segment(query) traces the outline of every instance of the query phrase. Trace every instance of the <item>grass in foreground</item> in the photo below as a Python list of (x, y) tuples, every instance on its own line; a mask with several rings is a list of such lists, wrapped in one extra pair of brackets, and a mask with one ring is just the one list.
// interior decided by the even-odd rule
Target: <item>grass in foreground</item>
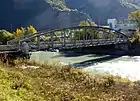
[[(14, 62), (17, 64), (13, 66), (7, 65), (2, 66), (4, 67), (0, 67), (0, 101), (140, 101), (140, 86), (136, 83), (131, 82), (128, 80), (119, 78), (119, 77), (108, 76), (94, 75), (90, 75), (83, 71), (79, 69), (75, 69), (70, 67), (71, 66), (62, 66), (58, 64), (51, 65), (45, 64), (38, 64), (34, 62), (26, 62), (22, 63), (18, 62)], [(41, 67), (37, 69), (33, 69), (29, 68), (25, 69), (17, 68), (24, 64), (25, 65), (33, 65)]]

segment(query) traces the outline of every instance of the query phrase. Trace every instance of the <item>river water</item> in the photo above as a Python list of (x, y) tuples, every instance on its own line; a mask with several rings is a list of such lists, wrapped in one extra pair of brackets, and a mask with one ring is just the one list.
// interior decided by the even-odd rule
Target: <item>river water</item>
[(72, 66), (78, 68), (76, 67), (82, 68), (87, 71), (91, 73), (96, 73), (101, 74), (105, 73), (117, 76), (120, 76), (124, 78), (127, 78), (133, 81), (140, 80), (140, 57), (138, 56), (131, 57), (129, 56), (116, 56), (104, 55), (86, 54), (77, 53), (69, 52), (65, 53), (53, 52), (33, 52), (31, 56), (31, 60), (35, 60), (40, 62), (44, 62), (48, 61), (50, 63), (55, 63), (59, 62), (63, 64), (71, 64)]

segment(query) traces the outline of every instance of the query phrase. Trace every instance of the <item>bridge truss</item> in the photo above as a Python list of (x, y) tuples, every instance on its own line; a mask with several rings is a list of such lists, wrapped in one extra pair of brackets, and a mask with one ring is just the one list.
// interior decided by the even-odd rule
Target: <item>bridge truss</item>
[(12, 40), (8, 41), (7, 44), (12, 46), (13, 45), (21, 45), (19, 44), (25, 41), (28, 42), (29, 46), (30, 46), (31, 50), (40, 50), (57, 49), (67, 49), (83, 47), (95, 46), (104, 45), (116, 44), (127, 43), (128, 41), (128, 37), (124, 34), (115, 30), (108, 28), (93, 26), (79, 26), (77, 27), (73, 27), (67, 28), (57, 29), (46, 31), (41, 31), (37, 33), (31, 34), (27, 36), (22, 37)]

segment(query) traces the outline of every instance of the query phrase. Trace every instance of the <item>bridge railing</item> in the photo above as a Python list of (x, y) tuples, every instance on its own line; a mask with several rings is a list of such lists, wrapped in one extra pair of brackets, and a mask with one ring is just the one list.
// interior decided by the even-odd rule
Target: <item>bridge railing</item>
[[(66, 49), (71, 48), (69, 49), (74, 48), (83, 47), (94, 46), (107, 45), (125, 43), (127, 42), (127, 39), (123, 40), (125, 39), (121, 39), (118, 38), (114, 39), (100, 39), (94, 40), (92, 43), (91, 40), (85, 40), (87, 41), (81, 40), (76, 40), (76, 43), (75, 44), (69, 41), (64, 44), (66, 45), (61, 44), (57, 41), (55, 41), (53, 45), (53, 49), (63, 49), (68, 48)], [(40, 50), (43, 49), (49, 50), (47, 49), (52, 48), (49, 44), (47, 44), (44, 42), (40, 42)], [(32, 48), (30, 49), (38, 50), (37, 43), (35, 43), (31, 42), (30, 44), (29, 42), (29, 46)], [(84, 45), (83, 43), (84, 41)]]
[(0, 51), (17, 51), (21, 48), (20, 47), (19, 45), (0, 45)]

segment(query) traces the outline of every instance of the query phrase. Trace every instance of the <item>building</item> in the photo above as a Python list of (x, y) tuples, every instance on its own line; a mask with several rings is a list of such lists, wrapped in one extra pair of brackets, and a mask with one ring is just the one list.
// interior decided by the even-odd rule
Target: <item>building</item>
[(116, 28), (117, 24), (117, 20), (115, 19), (109, 19), (108, 18), (107, 23), (109, 27), (109, 28), (113, 29)]
[(136, 30), (136, 26), (134, 22), (133, 22), (128, 19), (124, 19), (117, 22), (119, 22), (117, 25), (116, 29), (114, 30), (117, 30), (121, 32), (126, 34), (128, 37), (132, 37), (134, 34)]
[(130, 37), (135, 33), (136, 29), (136, 25), (133, 23), (135, 22), (133, 22), (128, 19), (123, 19), (118, 21), (115, 19), (109, 19), (108, 18), (107, 23), (109, 27), (110, 28), (121, 32), (126, 34), (126, 35)]

